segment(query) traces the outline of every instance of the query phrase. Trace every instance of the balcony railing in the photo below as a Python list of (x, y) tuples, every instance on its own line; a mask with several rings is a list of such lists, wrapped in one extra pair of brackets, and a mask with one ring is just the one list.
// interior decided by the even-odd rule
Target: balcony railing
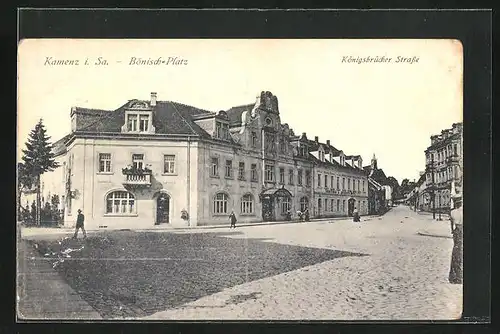
[(124, 174), (124, 179), (123, 184), (128, 185), (139, 185), (150, 186), (151, 184), (151, 174), (126, 174), (125, 176)]
[(138, 168), (131, 166), (122, 169), (122, 173), (124, 177), (123, 184), (126, 185), (147, 186), (151, 186), (151, 177), (152, 173), (151, 169), (147, 168)]

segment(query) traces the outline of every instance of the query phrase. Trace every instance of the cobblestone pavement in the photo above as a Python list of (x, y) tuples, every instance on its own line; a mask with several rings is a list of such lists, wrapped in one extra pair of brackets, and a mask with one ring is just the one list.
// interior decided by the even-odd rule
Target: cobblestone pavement
[[(246, 320), (291, 320), (448, 320), (460, 318), (462, 307), (462, 285), (450, 285), (447, 280), (453, 242), (451, 238), (435, 236), (449, 236), (449, 220), (436, 221), (429, 215), (416, 213), (403, 206), (394, 208), (382, 217), (366, 219), (359, 223), (343, 220), (332, 222), (312, 222), (300, 224), (262, 226), (237, 229), (241, 234), (227, 234), (228, 238), (264, 238), (269, 242), (302, 246), (323, 248), (371, 254), (366, 257), (343, 257), (305, 267), (292, 271), (235, 286), (176, 308), (156, 313), (144, 319), (201, 320), (205, 319)], [(186, 231), (174, 233), (192, 233)]]

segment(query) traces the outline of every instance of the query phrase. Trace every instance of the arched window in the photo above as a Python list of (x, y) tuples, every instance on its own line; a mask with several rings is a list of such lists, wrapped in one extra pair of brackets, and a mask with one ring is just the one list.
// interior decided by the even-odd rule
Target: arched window
[(241, 202), (241, 206), (240, 204), (241, 210), (241, 214), (253, 214), (254, 212), (253, 196), (251, 194), (247, 194), (243, 196), (242, 195)]
[(282, 214), (284, 214), (291, 210), (291, 201), (290, 197), (283, 197), (281, 204)]
[(217, 214), (227, 214), (228, 212), (228, 201), (229, 197), (227, 194), (223, 193), (217, 193), (214, 198), (214, 213)]
[(300, 200), (300, 211), (303, 212), (308, 208), (308, 198), (306, 197), (302, 197)]
[(106, 214), (132, 214), (136, 213), (135, 199), (134, 195), (126, 191), (115, 191), (108, 194), (106, 198)]

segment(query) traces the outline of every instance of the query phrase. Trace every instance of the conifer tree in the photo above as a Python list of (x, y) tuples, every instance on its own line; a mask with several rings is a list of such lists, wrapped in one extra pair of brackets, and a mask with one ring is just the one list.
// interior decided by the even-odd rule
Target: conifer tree
[(22, 158), (25, 172), (33, 178), (36, 188), (37, 195), (36, 198), (36, 213), (35, 224), (40, 225), (41, 199), (40, 178), (43, 173), (54, 170), (56, 168), (60, 165), (55, 161), (49, 136), (47, 136), (45, 127), (41, 118), (33, 130), (30, 132), (28, 140), (26, 143), (26, 149), (23, 150), (23, 156)]

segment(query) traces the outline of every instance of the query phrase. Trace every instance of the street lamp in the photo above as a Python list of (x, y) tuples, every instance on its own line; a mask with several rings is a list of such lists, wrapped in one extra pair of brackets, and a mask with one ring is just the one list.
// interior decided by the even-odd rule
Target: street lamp
[(418, 194), (418, 189), (419, 188), (415, 187), (415, 196), (414, 207), (414, 211), (417, 212), (417, 208)]
[(436, 220), (440, 221), (442, 220), (441, 217), (441, 209), (442, 211), (441, 204), (441, 193), (439, 193), (439, 206), (438, 219)]

